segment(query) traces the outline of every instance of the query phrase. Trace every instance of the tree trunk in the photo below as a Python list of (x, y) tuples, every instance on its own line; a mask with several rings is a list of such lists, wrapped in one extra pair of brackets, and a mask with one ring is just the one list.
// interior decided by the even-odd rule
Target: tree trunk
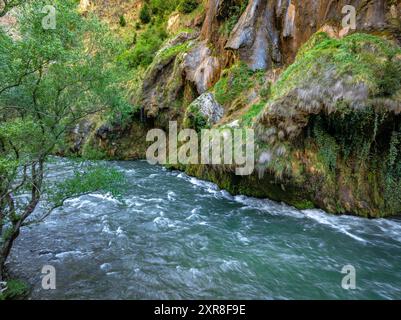
[[(43, 172), (44, 160), (40, 159), (37, 168), (35, 163), (32, 166), (32, 182), (33, 180), (31, 195), (31, 199), (29, 203), (26, 207), (21, 217), (18, 221), (13, 221), (12, 226), (12, 231), (10, 236), (5, 239), (0, 249), (0, 281), (4, 281), (5, 277), (5, 265), (12, 248), (14, 242), (19, 235), (21, 227), (27, 218), (32, 214), (36, 207), (39, 201), (40, 197), (40, 192), (42, 184), (43, 178)], [(14, 208), (11, 209), (14, 211)]]
[[(3, 268), (5, 267), (1, 266), (0, 267), (0, 282), (3, 282), (4, 281), (4, 277), (3, 275), (4, 273)], [(0, 264), (3, 265), (3, 263), (0, 258)]]
[(6, 281), (5, 280), (5, 261), (7, 261), (3, 258), (5, 257), (0, 256), (0, 282)]
[(21, 221), (20, 221), (14, 226), (14, 230), (13, 232), (8, 239), (4, 242), (0, 252), (0, 281), (4, 281), (6, 277), (5, 272), (5, 265), (6, 263), (12, 248), (13, 244), (15, 240), (18, 236), (20, 232), (21, 225)]

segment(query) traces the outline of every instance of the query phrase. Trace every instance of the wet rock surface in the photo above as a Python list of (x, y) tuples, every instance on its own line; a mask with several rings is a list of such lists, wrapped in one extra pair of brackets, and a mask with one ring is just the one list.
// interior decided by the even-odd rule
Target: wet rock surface
[(214, 96), (210, 93), (205, 93), (196, 99), (189, 107), (189, 109), (194, 109), (201, 113), (208, 121), (211, 124), (215, 124), (219, 122), (223, 116), (224, 110), (222, 106), (216, 101)]

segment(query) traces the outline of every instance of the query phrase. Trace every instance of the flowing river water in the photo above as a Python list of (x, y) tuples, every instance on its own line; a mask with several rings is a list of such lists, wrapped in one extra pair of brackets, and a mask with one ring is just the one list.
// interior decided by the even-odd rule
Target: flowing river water
[[(286, 205), (271, 201), (231, 195), (208, 182), (201, 181), (176, 171), (170, 171), (158, 166), (151, 166), (144, 161), (129, 162), (109, 162), (109, 166), (118, 168), (124, 172), (129, 182), (121, 200), (116, 200), (108, 195), (92, 194), (67, 201), (64, 207), (54, 212), (44, 223), (23, 230), (12, 252), (10, 267), (17, 276), (27, 280), (33, 286), (30, 299), (289, 299), (382, 299), (401, 298), (401, 218), (370, 220), (348, 216), (333, 216), (318, 210), (300, 211)], [(43, 290), (41, 284), (41, 270), (44, 265), (53, 265), (56, 270), (56, 290)], [(341, 285), (344, 275), (340, 272), (345, 265), (352, 265), (356, 271), (356, 290), (344, 290)], [(68, 173), (71, 169), (69, 161), (59, 159), (63, 172)]]

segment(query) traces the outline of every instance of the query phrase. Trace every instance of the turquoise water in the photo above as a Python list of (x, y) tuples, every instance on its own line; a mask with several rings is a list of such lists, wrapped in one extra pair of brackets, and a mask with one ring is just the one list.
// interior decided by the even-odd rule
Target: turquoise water
[[(401, 299), (401, 219), (369, 220), (347, 216), (332, 216), (318, 210), (299, 211), (288, 206), (271, 201), (231, 195), (210, 183), (198, 180), (181, 173), (150, 165), (143, 161), (131, 162), (113, 162), (108, 164), (125, 172), (129, 182), (121, 202), (107, 195), (93, 194), (68, 201), (64, 207), (56, 212), (44, 223), (23, 231), (13, 250), (10, 265), (17, 275), (28, 280), (33, 286), (31, 299), (100, 299), (353, 299)], [(41, 269), (44, 264), (56, 267), (57, 290), (44, 291), (41, 287)], [(356, 268), (356, 290), (344, 290), (341, 286), (343, 266), (350, 264)], [(70, 163), (60, 160), (64, 168), (59, 172), (68, 174)]]

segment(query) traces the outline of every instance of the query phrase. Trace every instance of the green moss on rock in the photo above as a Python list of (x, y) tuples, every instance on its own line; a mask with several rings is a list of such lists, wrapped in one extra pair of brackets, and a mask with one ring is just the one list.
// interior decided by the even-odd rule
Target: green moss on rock
[(231, 68), (224, 70), (220, 79), (215, 85), (213, 90), (215, 94), (216, 99), (220, 104), (224, 105), (228, 105), (241, 95), (245, 91), (249, 89), (254, 85), (254, 81), (252, 81), (253, 71), (249, 69), (244, 63), (239, 63), (232, 66)]
[(208, 120), (200, 111), (197, 107), (191, 104), (187, 109), (183, 123), (184, 127), (193, 129), (199, 132), (203, 129), (211, 127), (208, 124)]
[[(401, 109), (401, 48), (393, 42), (374, 35), (356, 33), (341, 39), (334, 39), (323, 33), (316, 33), (300, 50), (294, 63), (287, 68), (272, 87), (271, 96), (256, 124), (259, 151), (271, 154), (269, 161), (264, 165), (266, 169), (274, 172), (276, 177), (287, 176), (292, 182), (297, 180), (293, 168), (298, 167), (305, 183), (305, 192), (313, 193), (312, 200), (317, 206), (334, 213), (352, 213), (369, 217), (380, 217), (401, 213), (401, 201), (388, 190), (401, 190), (401, 172), (395, 164), (401, 161), (399, 139), (393, 139), (401, 129), (400, 113)], [(286, 146), (286, 153), (280, 152), (282, 145)]]
[[(294, 63), (286, 69), (272, 89), (273, 100), (282, 97), (297, 88), (305, 87), (305, 84), (313, 85), (318, 83), (325, 85), (334, 85), (338, 79), (349, 77), (350, 85), (361, 83), (366, 85), (371, 96), (393, 95), (401, 86), (401, 49), (391, 41), (385, 39), (378, 36), (361, 33), (356, 33), (341, 39), (330, 38), (326, 33), (321, 32), (314, 35), (300, 50)], [(330, 77), (325, 77), (328, 73)], [(326, 83), (321, 83), (322, 79)]]

